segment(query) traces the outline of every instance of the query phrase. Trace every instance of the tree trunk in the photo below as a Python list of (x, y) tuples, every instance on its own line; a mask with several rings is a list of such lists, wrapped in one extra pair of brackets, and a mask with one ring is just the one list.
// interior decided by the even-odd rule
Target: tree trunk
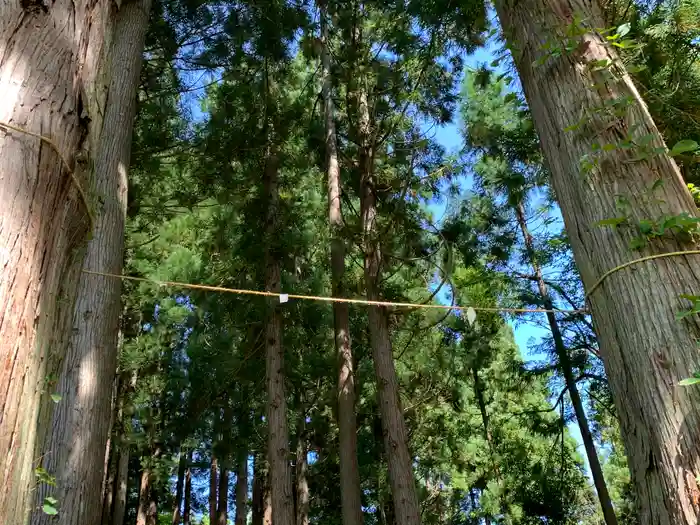
[[(105, 94), (104, 45), (111, 28), (111, 2), (104, 0), (87, 1), (58, 0), (45, 4), (6, 2), (0, 4), (0, 189), (0, 305), (0, 470), (3, 483), (0, 493), (0, 523), (24, 524), (35, 499), (37, 458), (48, 459), (43, 448), (45, 434), (50, 428), (51, 394), (56, 393), (54, 378), (65, 350), (77, 287), (83, 246), (89, 226), (84, 163), (78, 162), (79, 151), (94, 158), (101, 128)], [(99, 467), (93, 495), (99, 492), (102, 473)]]
[(241, 454), (238, 462), (236, 486), (236, 510), (235, 525), (246, 525), (247, 517), (248, 478), (248, 457), (247, 450)]
[(137, 511), (137, 518), (136, 525), (150, 525), (149, 521), (149, 517), (151, 498), (151, 471), (150, 467), (145, 467), (142, 471), (139, 492), (139, 500)]
[(191, 511), (192, 485), (192, 474), (190, 465), (192, 457), (191, 451), (188, 456), (188, 465), (186, 470), (185, 479), (184, 499), (183, 520), (183, 525), (190, 525)]
[(309, 494), (308, 477), (307, 479), (308, 472), (307, 449), (303, 418), (299, 426), (296, 455), (296, 490), (297, 494), (296, 503), (296, 525), (309, 525), (309, 503), (310, 499)]
[(252, 505), (252, 525), (262, 525), (264, 512), (264, 501), (265, 497), (264, 492), (264, 477), (262, 461), (260, 457), (256, 456), (254, 460), (253, 470)]
[(126, 513), (126, 509), (128, 490), (128, 482), (130, 451), (128, 445), (122, 445), (119, 452), (119, 462), (118, 466), (113, 509), (112, 516), (111, 525), (123, 525)]
[[(396, 522), (402, 525), (420, 525), (420, 511), (412, 468), (412, 460), (408, 449), (407, 434), (400, 398), (386, 311), (384, 307), (368, 306), (370, 340), (376, 376), (379, 406)], [(365, 88), (360, 88), (358, 95), (358, 136), (360, 140), (360, 171), (361, 221), (364, 240), (364, 273), (368, 299), (375, 301), (381, 300), (379, 289), (382, 259), (377, 221), (376, 199), (374, 191), (373, 152), (368, 102)]]
[(118, 468), (120, 457), (119, 451), (117, 446), (113, 439), (110, 439), (108, 446), (111, 450), (103, 494), (102, 515), (101, 525), (110, 525), (113, 513), (114, 501), (118, 472)]
[(218, 495), (217, 518), (218, 525), (226, 525), (228, 520), (228, 492), (229, 476), (228, 469), (222, 465), (220, 469)]
[[(103, 500), (99, 488), (104, 469), (94, 468), (104, 460), (109, 430), (112, 380), (116, 371), (121, 282), (116, 279), (83, 274), (79, 282), (70, 341), (61, 368), (58, 393), (63, 397), (54, 410), (52, 428), (44, 447), (47, 469), (53, 472), (57, 480), (56, 497), (62, 507), (57, 519), (38, 511), (33, 513), (32, 525), (96, 523), (100, 520)], [(109, 56), (112, 70), (102, 132), (94, 161), (93, 188), (98, 201), (92, 238), (88, 243), (83, 267), (87, 270), (120, 274), (122, 266), (127, 180), (136, 97), (151, 0), (133, 0), (122, 3), (116, 17), (114, 38)]]
[[(606, 70), (592, 71), (603, 60), (618, 60), (617, 55), (599, 35), (590, 32), (581, 37), (577, 51), (548, 58), (541, 67), (534, 64), (547, 53), (541, 44), (549, 40), (564, 40), (563, 34), (571, 26), (574, 11), (594, 27), (602, 27), (602, 18), (595, 2), (555, 0), (496, 1), (496, 6), (506, 37), (511, 45), (523, 87), (545, 153), (573, 252), (587, 292), (604, 362), (620, 420), (639, 505), (641, 523), (657, 525), (697, 524), (700, 513), (700, 491), (695, 478), (700, 469), (700, 389), (678, 387), (678, 381), (693, 374), (700, 366), (696, 343), (700, 335), (697, 315), (678, 321), (673, 316), (687, 307), (680, 294), (700, 295), (700, 284), (696, 270), (700, 262), (697, 255), (650, 260), (612, 273), (594, 292), (591, 287), (606, 272), (640, 256), (699, 248), (681, 235), (665, 235), (649, 242), (639, 254), (630, 250), (629, 242), (640, 233), (636, 225), (641, 220), (656, 220), (685, 213), (695, 217), (697, 211), (675, 163), (667, 154), (650, 153), (644, 161), (632, 160), (641, 150), (603, 149), (595, 165), (581, 168), (582, 155), (592, 155), (592, 143), (612, 144), (629, 135), (651, 141), (656, 148), (664, 143), (631, 79), (618, 64), (613, 80), (605, 79)], [(620, 101), (624, 102), (622, 116), (606, 119), (598, 109)], [(616, 228), (598, 226), (599, 221), (616, 218), (623, 214), (630, 219)], [(571, 132), (564, 129), (597, 110), (599, 114)]]
[[(290, 455), (288, 439), (287, 408), (285, 389), (284, 354), (282, 343), (282, 317), (277, 298), (269, 299), (265, 341), (266, 349), (268, 449), (269, 473), (273, 513), (275, 525), (294, 525), (294, 511), (289, 461)], [(279, 257), (273, 246), (278, 235), (279, 171), (279, 160), (275, 145), (270, 142), (265, 160), (264, 175), (264, 188), (266, 204), (265, 234), (266, 238), (265, 268), (265, 291), (279, 293), (281, 273)]]
[(217, 459), (214, 455), (214, 451), (212, 449), (212, 455), (210, 467), (209, 490), (209, 513), (210, 525), (217, 525), (217, 502), (218, 504), (217, 489), (218, 484), (217, 477)]
[(179, 525), (181, 520), (181, 510), (183, 494), (185, 474), (188, 466), (187, 463), (187, 455), (180, 451), (180, 455), (178, 469), (178, 475), (176, 485), (176, 491), (174, 501), (174, 505), (172, 523), (174, 525)]
[[(545, 314), (553, 337), (556, 354), (558, 358), (560, 371), (564, 377), (566, 386), (573, 406), (579, 428), (606, 525), (617, 525), (617, 520), (604, 477), (602, 469), (579, 392), (570, 357), (562, 336), (555, 314), (550, 311)], [(517, 219), (523, 235), (526, 251), (536, 278), (539, 292), (542, 299), (544, 308), (550, 310), (554, 307), (545, 282), (540, 265), (537, 260), (533, 239), (528, 227), (523, 203), (519, 202), (515, 207)]]
[[(349, 305), (345, 303), (333, 302), (335, 345), (339, 368), (338, 383), (338, 418), (339, 438), (340, 488), (343, 525), (363, 525), (363, 520), (359, 471), (357, 456), (357, 436), (355, 410), (355, 385), (349, 324)], [(333, 297), (343, 297), (345, 293), (343, 282), (345, 270), (345, 248), (342, 235), (344, 225), (341, 204), (341, 185), (335, 124), (335, 112), (332, 95), (331, 59), (328, 44), (328, 14), (322, 6), (320, 13), (323, 54), (322, 65), (325, 124), (326, 167), (328, 184), (329, 224), (331, 231), (331, 270)]]

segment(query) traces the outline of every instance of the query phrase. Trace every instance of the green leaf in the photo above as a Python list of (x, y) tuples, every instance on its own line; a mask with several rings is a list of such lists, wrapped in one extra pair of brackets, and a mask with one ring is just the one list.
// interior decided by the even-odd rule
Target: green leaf
[(697, 142), (692, 140), (686, 139), (680, 141), (675, 144), (669, 153), (670, 156), (676, 156), (688, 152), (694, 151), (700, 148)]
[(51, 393), (51, 398), (54, 403), (59, 403), (62, 398), (62, 397), (60, 394), (54, 393), (52, 395)]
[(690, 300), (688, 301), (695, 302), (700, 301), (700, 296), (693, 295), (687, 294), (681, 294), (679, 297), (683, 299)]
[(688, 386), (700, 383), (700, 378), (696, 377), (690, 377), (692, 378), (687, 378), (682, 380), (677, 383), (681, 386)]
[(52, 505), (47, 503), (45, 503), (42, 508), (43, 512), (48, 515), (53, 516), (58, 514), (58, 510)]
[(638, 73), (647, 69), (648, 68), (644, 65), (631, 65), (626, 68), (628, 73)]
[(58, 502), (59, 501), (55, 498), (50, 496), (47, 496), (44, 501), (52, 505), (56, 505)]
[(625, 222), (628, 219), (625, 217), (615, 217), (613, 218), (605, 219), (597, 222), (596, 225), (599, 226), (610, 226), (615, 227)]

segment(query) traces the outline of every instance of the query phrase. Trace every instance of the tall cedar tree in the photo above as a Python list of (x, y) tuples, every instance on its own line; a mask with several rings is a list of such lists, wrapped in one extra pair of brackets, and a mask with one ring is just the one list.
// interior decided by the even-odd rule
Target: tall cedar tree
[[(698, 255), (651, 261), (612, 273), (594, 292), (591, 287), (607, 272), (640, 256), (695, 249), (697, 244), (681, 232), (660, 237), (645, 244), (639, 252), (632, 251), (629, 243), (640, 234), (633, 224), (678, 215), (697, 216), (696, 208), (673, 159), (663, 151), (635, 161), (635, 152), (614, 147), (611, 151), (605, 150), (587, 171), (581, 157), (594, 155), (592, 144), (616, 144), (628, 137), (642, 137), (657, 148), (665, 144), (637, 90), (613, 48), (597, 30), (605, 25), (597, 4), (573, 1), (530, 0), (516, 3), (500, 0), (495, 4), (545, 153), (576, 261), (586, 287), (606, 369), (616, 403), (640, 507), (640, 523), (675, 524), (696, 523), (700, 512), (700, 490), (693, 474), (700, 469), (700, 391), (678, 388), (678, 381), (692, 374), (700, 365), (696, 347), (700, 326), (695, 317), (677, 321), (674, 314), (684, 307), (680, 295), (700, 293), (700, 284), (693, 271)], [(576, 48), (559, 56), (550, 55), (543, 43), (550, 41), (565, 47), (574, 27), (588, 24), (576, 38)], [(622, 211), (628, 219), (627, 227), (601, 227), (600, 222), (620, 217), (619, 198), (628, 203)], [(599, 110), (612, 103), (625, 104), (621, 114), (603, 115)], [(613, 64), (596, 71), (595, 64)], [(578, 129), (567, 131), (583, 120)]]

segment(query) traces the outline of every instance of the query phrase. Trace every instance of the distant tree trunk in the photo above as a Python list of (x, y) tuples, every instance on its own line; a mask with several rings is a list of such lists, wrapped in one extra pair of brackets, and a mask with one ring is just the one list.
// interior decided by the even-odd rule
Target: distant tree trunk
[(192, 484), (192, 474), (190, 465), (192, 458), (192, 451), (188, 455), (188, 465), (186, 470), (185, 479), (184, 499), (183, 520), (183, 525), (190, 525), (191, 513)]
[[(340, 489), (343, 525), (363, 525), (360, 482), (357, 454), (357, 436), (355, 410), (355, 385), (351, 345), (349, 315), (349, 305), (345, 303), (333, 302), (335, 345), (339, 368), (338, 383), (338, 423), (339, 433)], [(345, 248), (342, 236), (342, 231), (344, 226), (341, 205), (341, 185), (337, 146), (330, 53), (328, 46), (328, 14), (324, 6), (320, 8), (321, 36), (323, 46), (323, 89), (325, 124), (326, 167), (328, 188), (329, 222), (332, 236), (331, 245), (331, 268), (333, 291), (335, 297), (345, 296), (345, 288), (343, 283), (345, 270)]]
[(179, 525), (181, 520), (181, 510), (185, 477), (185, 474), (188, 467), (187, 462), (187, 454), (183, 453), (181, 449), (178, 468), (178, 475), (176, 485), (176, 491), (174, 499), (172, 525)]
[[(584, 446), (606, 525), (617, 525), (617, 520), (608, 491), (601, 466), (580, 395), (569, 353), (564, 342), (555, 314), (549, 310), (546, 314), (559, 363), (559, 368), (563, 376), (574, 410)], [(534, 272), (539, 292), (542, 299), (544, 308), (550, 310), (554, 308), (536, 255), (533, 238), (529, 230), (523, 204), (519, 202), (515, 207), (516, 215), (523, 237), (527, 254)]]
[[(57, 392), (54, 378), (65, 352), (88, 224), (87, 169), (79, 160), (85, 154), (94, 159), (99, 142), (105, 98), (105, 56), (110, 55), (104, 46), (112, 30), (111, 1), (56, 0), (42, 5), (12, 1), (0, 3), (0, 187), (0, 373), (0, 523), (24, 525), (38, 493), (56, 496), (42, 486), (36, 487), (37, 458), (49, 459), (43, 446), (46, 433), (51, 429), (50, 413), (53, 405), (49, 396)], [(99, 494), (102, 477), (102, 455), (91, 465), (97, 479), (91, 489), (90, 508), (100, 508), (102, 500)], [(77, 493), (84, 479), (71, 480)], [(57, 473), (45, 463), (41, 465), (52, 474)], [(100, 453), (104, 455), (105, 435)], [(109, 391), (109, 384), (99, 386)]]
[[(646, 261), (613, 273), (593, 292), (591, 288), (603, 274), (638, 257), (699, 248), (696, 240), (670, 233), (649, 242), (638, 254), (630, 250), (630, 241), (639, 235), (639, 220), (656, 221), (685, 213), (694, 218), (698, 212), (673, 159), (663, 153), (650, 152), (641, 161), (633, 158), (644, 153), (640, 147), (592, 150), (592, 144), (614, 144), (631, 135), (660, 148), (665, 144), (631, 78), (627, 75), (613, 48), (592, 29), (582, 36), (575, 51), (550, 58), (542, 43), (563, 41), (576, 16), (593, 27), (604, 27), (597, 3), (578, 0), (497, 0), (495, 4), (506, 38), (511, 45), (521, 81), (546, 158), (578, 268), (587, 291), (595, 327), (621, 426), (629, 463), (636, 488), (640, 523), (659, 525), (696, 525), (700, 516), (700, 489), (695, 478), (700, 471), (700, 389), (678, 387), (678, 381), (700, 369), (700, 354), (697, 350), (700, 328), (697, 315), (677, 321), (674, 314), (688, 307), (681, 294), (700, 295), (699, 255), (691, 255)], [(599, 226), (599, 222), (622, 216), (630, 218), (617, 228)], [(619, 116), (600, 111), (624, 100), (623, 113)], [(588, 167), (580, 161), (584, 155), (600, 157)], [(607, 61), (617, 64), (612, 69), (592, 67)], [(583, 118), (585, 122), (572, 131), (565, 131)]]
[(209, 511), (210, 525), (217, 525), (217, 506), (218, 502), (217, 491), (218, 484), (217, 477), (217, 459), (214, 455), (214, 451), (212, 449), (212, 456), (210, 466), (209, 491)]
[[(408, 448), (408, 438), (402, 410), (386, 310), (382, 306), (368, 306), (370, 341), (372, 347), (380, 413), (396, 522), (402, 525), (419, 525), (421, 520), (416, 487), (412, 469), (412, 460)], [(360, 143), (359, 158), (360, 174), (361, 221), (363, 236), (364, 260), (364, 273), (368, 300), (381, 301), (380, 289), (382, 258), (377, 221), (374, 168), (374, 150), (366, 89), (362, 86), (358, 93), (358, 126), (357, 133)]]
[(308, 474), (307, 448), (305, 432), (304, 416), (302, 411), (298, 428), (298, 432), (296, 456), (296, 503), (296, 525), (309, 525), (309, 503), (310, 499), (309, 495)]
[(103, 494), (102, 516), (101, 525), (110, 525), (112, 518), (114, 507), (114, 502), (118, 472), (118, 467), (120, 459), (120, 454), (118, 448), (113, 439), (110, 439), (108, 446), (111, 450), (109, 457), (109, 461)]
[[(285, 390), (284, 353), (282, 342), (282, 317), (277, 298), (272, 298), (268, 302), (265, 343), (266, 349), (267, 409), (269, 475), (272, 501), (272, 511), (276, 525), (294, 525), (294, 511), (289, 460), (290, 455), (287, 416), (287, 406)], [(263, 173), (264, 181), (265, 213), (265, 291), (279, 293), (281, 289), (281, 270), (278, 251), (275, 247), (279, 234), (279, 159), (272, 126), (266, 122), (268, 139), (267, 149)], [(270, 79), (268, 74), (266, 99), (269, 107), (273, 106), (270, 91)]]
[(247, 515), (248, 476), (248, 454), (246, 450), (240, 454), (238, 462), (236, 486), (236, 510), (235, 525), (246, 525)]
[(217, 521), (218, 525), (226, 525), (228, 520), (228, 495), (229, 475), (228, 470), (223, 464), (220, 468), (218, 496), (217, 517)]
[(139, 492), (139, 496), (137, 512), (137, 525), (150, 525), (149, 517), (151, 498), (151, 471), (150, 467), (145, 467), (142, 471)]
[(264, 477), (262, 461), (259, 456), (255, 456), (254, 460), (253, 471), (252, 505), (252, 525), (263, 525), (264, 504)]
[[(76, 523), (97, 523), (101, 519), (103, 496), (99, 489), (105, 471), (94, 466), (104, 461), (106, 444), (110, 429), (112, 384), (116, 369), (121, 287), (121, 280), (84, 274), (79, 279), (70, 343), (62, 363), (57, 391), (63, 397), (54, 410), (52, 428), (43, 448), (47, 470), (53, 472), (57, 480), (55, 496), (61, 503), (61, 512), (55, 518), (38, 511), (33, 513), (32, 525), (66, 525)], [(93, 191), (98, 196), (94, 227), (83, 264), (85, 270), (120, 274), (122, 266), (127, 197), (127, 172), (129, 164), (133, 123), (136, 109), (136, 91), (139, 81), (142, 55), (152, 0), (131, 0), (122, 3), (116, 15), (114, 39), (109, 54), (112, 70), (101, 135), (94, 160)], [(38, 491), (40, 502), (44, 491)]]
[(128, 482), (130, 451), (128, 445), (121, 444), (119, 454), (119, 462), (117, 472), (117, 477), (115, 491), (114, 503), (112, 515), (111, 525), (123, 525), (126, 513), (126, 509), (128, 490)]

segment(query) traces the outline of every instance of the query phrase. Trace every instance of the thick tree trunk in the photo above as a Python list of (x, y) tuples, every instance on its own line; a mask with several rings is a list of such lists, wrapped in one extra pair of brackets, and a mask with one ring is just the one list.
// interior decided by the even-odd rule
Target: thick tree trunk
[(309, 506), (310, 498), (309, 494), (308, 475), (307, 447), (303, 419), (299, 426), (296, 455), (296, 467), (295, 471), (296, 475), (296, 525), (309, 525)]
[[(396, 522), (402, 525), (420, 525), (420, 511), (412, 466), (412, 460), (408, 448), (408, 439), (400, 397), (386, 310), (379, 306), (368, 306), (370, 340), (377, 383), (378, 399)], [(360, 187), (361, 203), (361, 217), (364, 251), (364, 273), (368, 300), (381, 300), (379, 288), (382, 260), (378, 228), (373, 167), (373, 151), (368, 103), (366, 93), (363, 87), (358, 93), (358, 135), (360, 142), (359, 162), (361, 173)]]
[(240, 456), (238, 461), (236, 487), (236, 499), (235, 503), (236, 509), (235, 525), (246, 525), (247, 515), (248, 480), (248, 454), (245, 450)]
[(173, 506), (173, 512), (172, 525), (179, 525), (181, 520), (181, 511), (185, 478), (185, 474), (188, 466), (187, 463), (187, 454), (184, 454), (181, 450), (180, 455), (178, 469), (178, 475), (176, 485), (176, 491)]
[[(333, 302), (335, 345), (339, 368), (338, 383), (338, 416), (339, 438), (340, 488), (343, 525), (363, 525), (363, 520), (359, 471), (357, 456), (357, 436), (355, 410), (355, 384), (349, 324), (349, 305), (345, 303)], [(335, 124), (335, 112), (332, 95), (331, 59), (328, 44), (328, 15), (324, 8), (320, 10), (323, 50), (323, 89), (325, 124), (326, 167), (328, 188), (329, 222), (332, 236), (331, 245), (331, 268), (333, 296), (342, 297), (345, 293), (343, 282), (345, 270), (345, 248), (342, 235), (344, 225), (341, 204), (341, 185)]]
[[(697, 244), (670, 233), (652, 241), (639, 253), (630, 250), (629, 243), (640, 232), (632, 225), (641, 220), (659, 220), (684, 213), (694, 216), (698, 213), (673, 160), (666, 154), (650, 153), (644, 161), (634, 160), (640, 149), (602, 148), (596, 163), (584, 170), (580, 162), (583, 155), (595, 156), (591, 144), (616, 144), (630, 135), (642, 140), (650, 139), (655, 147), (664, 143), (631, 79), (619, 66), (613, 67), (614, 79), (605, 79), (606, 69), (594, 71), (596, 65), (619, 58), (598, 34), (590, 32), (581, 37), (576, 51), (547, 58), (540, 67), (536, 62), (547, 53), (543, 45), (546, 41), (565, 41), (563, 35), (573, 22), (574, 12), (594, 27), (603, 26), (597, 4), (580, 0), (497, 0), (496, 6), (505, 34), (514, 51), (514, 57), (547, 161), (577, 264), (587, 291), (606, 272), (640, 256), (698, 248)], [(700, 490), (695, 479), (700, 469), (700, 389), (678, 387), (678, 381), (700, 369), (700, 358), (696, 343), (700, 336), (697, 315), (677, 322), (675, 314), (686, 307), (680, 294), (700, 295), (700, 283), (696, 269), (700, 264), (700, 256), (692, 255), (646, 261), (614, 272), (591, 295), (590, 304), (604, 362), (617, 409), (640, 508), (640, 523), (655, 525), (695, 525), (700, 515)], [(627, 215), (630, 220), (616, 228), (598, 226), (599, 221)], [(624, 106), (617, 116), (600, 111), (614, 102)], [(572, 131), (564, 131), (583, 119), (584, 123)]]
[[(109, 434), (111, 386), (116, 369), (121, 283), (115, 279), (83, 274), (80, 278), (70, 340), (61, 368), (58, 393), (63, 397), (54, 410), (52, 428), (44, 448), (47, 469), (55, 473), (57, 480), (56, 498), (60, 501), (61, 511), (57, 519), (38, 511), (33, 513), (32, 525), (68, 525), (99, 522), (101, 514), (102, 494), (98, 492), (104, 469), (94, 468), (105, 458), (105, 445)], [(128, 168), (137, 88), (140, 76), (141, 60), (148, 23), (151, 0), (131, 0), (121, 4), (116, 17), (114, 38), (110, 52), (111, 72), (109, 89), (101, 137), (94, 160), (93, 187), (98, 202), (92, 239), (88, 243), (83, 267), (87, 270), (120, 274), (122, 266)]]
[[(111, 3), (105, 0), (87, 1), (59, 0), (45, 4), (0, 2), (0, 190), (0, 354), (0, 477), (3, 481), (0, 493), (0, 523), (25, 524), (35, 496), (37, 458), (48, 459), (43, 447), (45, 434), (50, 428), (51, 395), (56, 391), (53, 377), (64, 354), (79, 275), (82, 248), (89, 225), (85, 165), (77, 160), (83, 153), (94, 158), (102, 124), (105, 93), (104, 46), (112, 27)], [(99, 492), (103, 469), (97, 468), (95, 493)], [(101, 466), (103, 455), (94, 463)]]
[(222, 465), (220, 469), (218, 494), (217, 515), (217, 525), (226, 525), (228, 520), (228, 494), (229, 476), (228, 469)]
[[(282, 316), (278, 306), (278, 299), (274, 298), (269, 301), (265, 340), (266, 348), (268, 450), (269, 474), (273, 513), (275, 525), (294, 525), (294, 511), (289, 460), (290, 455), (288, 432), (284, 366), (284, 352), (282, 344)], [(266, 264), (265, 291), (280, 293), (280, 262), (276, 251), (272, 245), (277, 237), (279, 192), (279, 163), (275, 145), (269, 144), (264, 170), (264, 187), (266, 203), (266, 222), (265, 226), (266, 244)]]
[(184, 499), (183, 518), (183, 525), (190, 525), (191, 513), (192, 487), (192, 474), (190, 465), (192, 457), (191, 451), (188, 456), (188, 466), (186, 470), (185, 479)]
[[(550, 311), (545, 314), (553, 337), (556, 354), (558, 358), (560, 371), (564, 377), (566, 385), (574, 410), (584, 446), (606, 525), (617, 525), (617, 520), (607, 487), (591, 431), (579, 392), (571, 360), (560, 330), (555, 314)], [(553, 306), (540, 266), (537, 260), (533, 239), (528, 227), (524, 207), (521, 201), (515, 207), (517, 219), (521, 229), (527, 254), (533, 269), (544, 308), (551, 310)]]
[(214, 452), (212, 449), (212, 456), (210, 466), (209, 489), (209, 513), (210, 525), (217, 525), (217, 511), (218, 497), (217, 492), (218, 488), (217, 467), (218, 459), (214, 456)]

